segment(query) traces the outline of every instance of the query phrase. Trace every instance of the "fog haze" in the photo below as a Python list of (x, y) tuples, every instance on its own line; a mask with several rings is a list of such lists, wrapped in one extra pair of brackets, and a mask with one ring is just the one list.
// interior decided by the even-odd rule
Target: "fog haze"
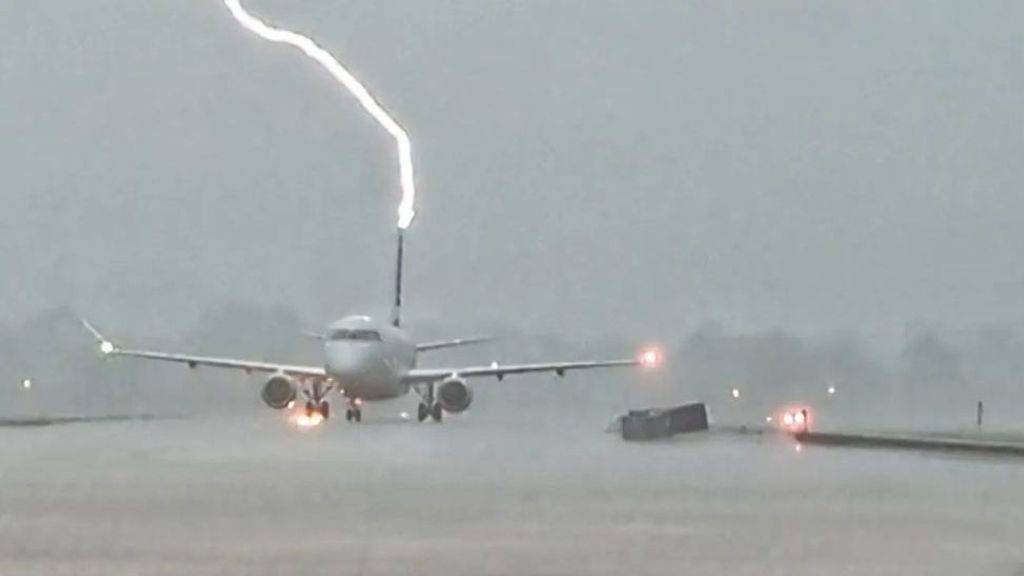
[[(337, 54), (407, 128), (413, 141), (420, 195), (407, 244), (406, 324), (417, 341), (490, 334), (496, 341), (423, 355), (422, 367), (457, 366), (619, 358), (659, 342), (667, 364), (658, 370), (571, 370), (566, 374), (474, 379), (473, 406), (438, 423), (416, 423), (417, 395), (367, 405), (365, 422), (351, 425), (338, 417), (346, 402), (335, 392), (327, 426), (288, 426), (304, 409), (269, 411), (259, 396), (268, 375), (111, 358), (105, 362), (77, 318), (83, 314), (122, 346), (323, 367), (323, 343), (301, 335), (350, 312), (385, 315), (391, 296), (398, 182), (394, 143), (324, 72), (290, 48), (267, 44), (237, 26), (219, 0), (4, 0), (0, 19), (0, 573), (97, 575), (186, 573), (441, 574), (579, 573), (808, 574), (1023, 574), (1020, 464), (992, 458), (832, 448), (765, 432), (770, 416), (807, 405), (813, 431), (894, 432), (1020, 443), (1024, 411), (1024, 247), (1023, 2), (908, 0), (898, 2), (491, 0), (245, 0), (245, 6), (271, 22), (306, 32)], [(627, 409), (667, 406), (705, 401), (712, 431), (639, 445), (600, 431)]]

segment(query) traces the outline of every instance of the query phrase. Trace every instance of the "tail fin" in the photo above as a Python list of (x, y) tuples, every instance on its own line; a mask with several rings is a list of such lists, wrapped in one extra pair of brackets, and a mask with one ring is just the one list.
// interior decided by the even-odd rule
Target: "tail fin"
[(401, 327), (401, 321), (402, 294), (403, 284), (403, 268), (404, 246), (404, 229), (399, 227), (398, 232), (397, 259), (396, 263), (395, 286), (394, 299), (391, 317), (391, 324), (396, 327)]

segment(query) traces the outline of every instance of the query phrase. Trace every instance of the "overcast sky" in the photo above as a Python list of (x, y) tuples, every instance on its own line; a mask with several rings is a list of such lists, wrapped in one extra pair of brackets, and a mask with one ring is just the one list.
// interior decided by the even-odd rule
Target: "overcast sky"
[[(414, 1), (262, 0), (246, 4), (267, 20), (312, 34), (352, 69), (411, 132), (418, 170), (419, 216), (409, 236), (408, 318), (501, 321), (540, 331), (669, 335), (709, 318), (740, 329), (765, 328), (887, 330), (915, 320), (964, 325), (994, 321), (1024, 322), (1024, 50), (1021, 43), (1024, 3), (943, 1), (773, 2), (418, 0)], [(236, 26), (219, 0), (8, 0), (0, 13), (0, 321), (19, 321), (44, 308), (68, 304), (113, 326), (151, 333), (184, 331), (205, 310), (228, 300), (292, 306), (313, 323), (351, 312), (383, 313), (388, 305), (398, 190), (393, 141), (318, 69), (293, 50), (264, 43)]]

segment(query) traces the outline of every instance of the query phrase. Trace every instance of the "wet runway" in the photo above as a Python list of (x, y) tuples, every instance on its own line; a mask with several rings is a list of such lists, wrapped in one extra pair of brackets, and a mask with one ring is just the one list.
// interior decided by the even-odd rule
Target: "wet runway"
[(589, 424), (551, 425), (470, 415), (437, 425), (375, 419), (371, 411), (358, 428), (336, 420), (315, 431), (297, 432), (271, 412), (217, 419), (103, 423), (0, 430), (0, 574), (34, 575), (281, 574), (721, 574), (736, 575), (909, 574), (1024, 574), (1024, 466), (1018, 462), (806, 447), (800, 452), (779, 439), (708, 436), (648, 444), (627, 444)]

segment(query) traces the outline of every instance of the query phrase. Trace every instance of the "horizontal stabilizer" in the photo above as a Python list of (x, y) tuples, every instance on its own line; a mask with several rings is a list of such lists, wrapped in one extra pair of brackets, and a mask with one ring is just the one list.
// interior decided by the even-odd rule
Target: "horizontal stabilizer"
[(483, 336), (479, 337), (461, 338), (456, 339), (444, 340), (428, 342), (417, 344), (416, 349), (420, 352), (444, 349), (469, 345), (490, 341), (492, 337)]

